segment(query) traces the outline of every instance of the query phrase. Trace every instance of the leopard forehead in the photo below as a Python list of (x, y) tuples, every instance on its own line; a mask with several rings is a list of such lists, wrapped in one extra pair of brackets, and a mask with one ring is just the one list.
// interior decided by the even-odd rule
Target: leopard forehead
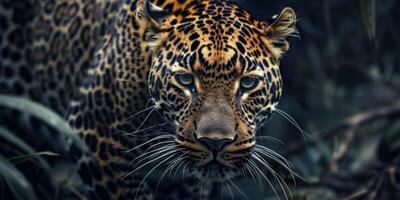
[(168, 69), (174, 71), (184, 70), (198, 75), (203, 85), (209, 85), (216, 82), (221, 83), (228, 84), (232, 82), (231, 80), (246, 72), (255, 71), (259, 72), (270, 65), (270, 58), (268, 50), (259, 36), (260, 35), (257, 21), (252, 18), (250, 14), (231, 2), (209, 1), (204, 1), (188, 8), (186, 12), (181, 13), (170, 23), (173, 25), (164, 44), (164, 48), (160, 51), (163, 55), (162, 59), (166, 60)]

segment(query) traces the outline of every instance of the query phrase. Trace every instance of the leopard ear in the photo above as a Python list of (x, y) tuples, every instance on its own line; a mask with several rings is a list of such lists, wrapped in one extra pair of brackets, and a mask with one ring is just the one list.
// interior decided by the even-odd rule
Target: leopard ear
[(168, 28), (169, 26), (167, 22), (169, 17), (172, 16), (169, 12), (155, 5), (149, 0), (145, 0), (145, 7), (144, 9), (147, 16), (151, 22), (154, 27), (160, 30), (162, 30)]
[(289, 49), (288, 37), (297, 35), (296, 24), (297, 21), (295, 12), (292, 8), (286, 7), (281, 12), (278, 16), (273, 16), (270, 23), (264, 23), (263, 28), (262, 28), (268, 43), (272, 48), (274, 56), (278, 58)]
[(167, 35), (167, 31), (171, 26), (171, 22), (174, 18), (175, 20), (175, 15), (172, 14), (160, 7), (151, 3), (151, 0), (144, 0), (143, 9), (147, 21), (150, 23), (148, 28), (146, 28), (144, 35), (145, 39), (144, 39), (147, 43), (151, 50), (153, 51), (157, 50), (160, 45), (162, 45)]

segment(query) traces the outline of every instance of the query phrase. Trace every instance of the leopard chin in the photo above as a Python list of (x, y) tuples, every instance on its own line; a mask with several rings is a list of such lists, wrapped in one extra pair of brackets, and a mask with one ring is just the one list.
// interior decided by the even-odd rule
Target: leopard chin
[(204, 179), (215, 182), (222, 182), (242, 176), (242, 171), (238, 168), (234, 168), (226, 166), (216, 161), (212, 161), (202, 166), (193, 166), (188, 168), (187, 174), (196, 178), (200, 180), (204, 180)]

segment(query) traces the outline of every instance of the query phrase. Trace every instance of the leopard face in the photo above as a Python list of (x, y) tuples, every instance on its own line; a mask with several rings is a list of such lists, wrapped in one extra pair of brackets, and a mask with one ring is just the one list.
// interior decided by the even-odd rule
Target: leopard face
[(252, 159), (253, 148), (256, 143), (255, 137), (257, 128), (270, 117), (282, 94), (282, 80), (279, 69), (279, 61), (281, 54), (288, 50), (287, 37), (295, 32), (296, 17), (293, 10), (289, 8), (284, 9), (281, 13), (271, 24), (257, 20), (234, 3), (227, 1), (202, 1), (189, 7), (186, 12), (175, 14), (170, 14), (151, 4), (146, 5), (148, 16), (152, 17), (154, 29), (149, 30), (148, 40), (152, 47), (151, 67), (148, 79), (149, 91), (158, 111), (170, 122), (175, 126), (176, 143), (184, 154), (189, 167), (189, 172), (198, 177), (207, 177), (213, 180), (222, 180), (240, 175), (242, 166)]

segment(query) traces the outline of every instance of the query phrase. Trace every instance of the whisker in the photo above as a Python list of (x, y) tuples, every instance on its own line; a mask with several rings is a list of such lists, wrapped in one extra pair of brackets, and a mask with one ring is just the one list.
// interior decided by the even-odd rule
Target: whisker
[(169, 159), (174, 156), (176, 155), (174, 154), (173, 154), (167, 158), (159, 163), (148, 172), (144, 178), (143, 178), (138, 187), (138, 189), (136, 193), (135, 198), (136, 199), (138, 192), (141, 186), (149, 175), (157, 168), (162, 164), (166, 162)]
[[(253, 153), (260, 158), (266, 163), (269, 163), (263, 159), (265, 158), (262, 158), (262, 156), (263, 155), (265, 155), (267, 157), (272, 159), (277, 162), (281, 165), (286, 169), (288, 170), (293, 180), (294, 181), (295, 181), (294, 174), (297, 176), (297, 174), (293, 171), (291, 167), (286, 165), (286, 164), (279, 160), (276, 159), (278, 158), (269, 157), (271, 156), (264, 153), (266, 152), (262, 152), (258, 151)], [(259, 154), (257, 153), (261, 153)], [(261, 155), (260, 154), (261, 154), (263, 154)]]
[(185, 173), (187, 169), (187, 168), (191, 162), (186, 162), (186, 163), (183, 168), (182, 172), (182, 176), (184, 180), (186, 176), (185, 177), (186, 173)]
[(161, 182), (163, 178), (170, 168), (173, 163), (170, 163), (164, 171), (162, 175), (159, 179), (156, 186), (155, 193), (154, 191), (155, 195), (154, 195), (156, 198), (158, 191), (159, 185)]
[[(174, 163), (173, 169), (175, 166), (175, 172), (173, 176), (173, 178), (174, 180), (176, 176), (178, 172), (178, 171), (183, 164), (186, 163), (184, 159), (186, 159), (190, 157), (188, 156), (184, 156), (186, 157), (182, 157), (175, 165)], [(170, 177), (173, 170), (171, 170), (170, 170), (169, 175)]]
[(140, 111), (139, 111), (132, 115), (122, 120), (123, 121), (127, 121), (146, 111), (151, 109), (155, 108), (155, 106), (152, 106), (148, 107)]
[(228, 180), (234, 188), (246, 198), (246, 199), (250, 200), (248, 196), (235, 185), (232, 180), (228, 179)]
[(147, 162), (136, 168), (130, 172), (126, 175), (121, 178), (121, 180), (124, 179), (129, 176), (135, 172), (139, 170), (145, 166), (157, 160), (172, 154), (176, 152), (177, 151), (179, 150), (172, 150), (174, 151), (170, 151), (166, 153), (165, 154), (151, 160)]
[(165, 123), (155, 125), (153, 126), (147, 127), (140, 130), (139, 130), (132, 132), (128, 132), (120, 130), (117, 129), (117, 131), (125, 134), (126, 135), (132, 136), (136, 136), (136, 134), (150, 129), (150, 130), (157, 127), (163, 126), (169, 123), (167, 122), (163, 122)]
[[(296, 181), (295, 177), (297, 177), (302, 180), (302, 181), (307, 182), (302, 176), (297, 173), (289, 166), (285, 165), (282, 162), (276, 161), (286, 169), (288, 170), (293, 181), (294, 185), (296, 185)], [(270, 157), (268, 155), (264, 154), (264, 152), (258, 152), (268, 157), (269, 159)], [(257, 152), (253, 152), (257, 155), (262, 158), (261, 155), (258, 155)]]
[(175, 138), (175, 136), (171, 135), (160, 135), (162, 136), (158, 136), (149, 140), (150, 141), (147, 141), (133, 148), (126, 151), (126, 153), (128, 153), (142, 147), (143, 146), (156, 140), (164, 139), (169, 138)]
[(292, 117), (287, 113), (280, 109), (276, 108), (275, 111), (286, 119), (301, 132), (303, 138), (305, 142), (307, 142), (306, 137), (311, 138), (312, 136), (308, 133), (302, 129), (295, 119)]
[(163, 135), (171, 135), (173, 134), (168, 134), (165, 132), (155, 132), (147, 133), (143, 135), (135, 134), (137, 135), (130, 135), (130, 134), (126, 132), (124, 133), (119, 133), (121, 134), (125, 136), (126, 136), (134, 138), (143, 138), (148, 139), (152, 137)]
[(234, 196), (232, 191), (230, 187), (226, 181), (225, 179), (224, 182), (226, 185), (231, 195), (231, 198), (234, 199)]
[(263, 152), (270, 153), (267, 155), (271, 154), (276, 157), (279, 158), (286, 163), (286, 165), (290, 167), (291, 168), (294, 166), (289, 162), (291, 161), (289, 161), (278, 153), (266, 147), (259, 145), (255, 145), (255, 148), (253, 149), (258, 149), (262, 151)]
[(275, 194), (278, 198), (279, 199), (281, 199), (278, 194), (275, 188), (271, 182), (265, 175), (257, 166), (252, 160), (248, 159), (245, 159), (252, 165), (253, 165), (258, 172), (258, 173), (262, 175), (263, 177), (267, 182), (272, 189)]
[[(250, 171), (253, 175), (253, 172), (257, 178), (258, 182), (258, 185), (261, 190), (262, 188), (262, 184), (263, 186), (261, 179), (260, 173), (258, 173), (258, 172), (255, 165), (249, 162), (248, 163), (247, 165), (250, 170)], [(254, 178), (255, 183), (257, 183), (257, 182)]]
[(135, 132), (139, 130), (140, 130), (140, 129), (144, 124), (150, 116), (154, 111), (156, 109), (155, 105), (154, 107), (148, 114), (142, 122), (136, 129)]
[(282, 141), (274, 137), (270, 136), (257, 136), (254, 138), (259, 139), (263, 140), (264, 139), (273, 141), (278, 143), (284, 146), (286, 146), (286, 144)]
[(178, 162), (179, 162), (181, 158), (185, 156), (185, 154), (189, 153), (187, 152), (183, 154), (174, 161), (171, 161), (170, 164), (169, 164), (164, 172), (160, 177), (158, 182), (156, 186), (156, 193), (157, 193), (159, 185), (161, 181), (168, 171), (172, 172), (171, 171), (172, 168), (173, 170), (174, 165)]
[[(176, 169), (175, 168), (175, 172), (173, 177), (174, 179), (177, 173), (179, 168), (184, 162), (183, 160), (189, 157), (190, 156), (185, 156), (191, 152), (193, 151), (188, 151), (184, 153), (184, 155), (183, 153), (181, 157), (177, 159), (177, 162), (181, 162), (180, 163)], [(171, 170), (169, 174), (170, 177), (171, 175), (170, 173), (173, 171)], [(175, 164), (176, 165), (172, 167), (174, 167), (177, 165)]]
[[(261, 160), (258, 156), (254, 155), (252, 155), (252, 157), (263, 165), (271, 174), (278, 183), (281, 188), (282, 192), (284, 193), (285, 199), (288, 199), (288, 196), (287, 196), (285, 188), (288, 190), (286, 191), (290, 191), (289, 192), (292, 200), (292, 195), (290, 190), (286, 183), (283, 180), (274, 170), (270, 167), (264, 159)], [(283, 182), (286, 187), (284, 188), (284, 185), (283, 187), (282, 183)], [(282, 182), (281, 181), (282, 179)]]
[[(172, 141), (165, 141), (159, 142), (151, 146), (145, 150), (143, 154), (139, 156), (139, 158), (145, 155), (146, 155), (146, 153), (147, 151), (155, 146), (162, 144), (174, 143), (174, 140), (170, 140)], [(123, 159), (123, 157), (124, 159), (126, 155), (133, 151), (131, 148), (130, 150), (126, 150), (121, 157), (118, 162), (122, 161)], [(131, 165), (138, 157), (135, 158), (135, 159), (129, 162), (129, 165)]]
[[(253, 173), (252, 169), (250, 167), (247, 163), (243, 163), (245, 164), (243, 165), (245, 168), (250, 174), (255, 183), (257, 183), (255, 176)], [(261, 181), (259, 181), (260, 183), (261, 185)]]
[(244, 166), (242, 166), (238, 168), (241, 170), (241, 171), (243, 175), (243, 179), (247, 182), (247, 174), (244, 168)]
[[(145, 160), (153, 157), (159, 154), (172, 149), (178, 146), (176, 145), (171, 144), (169, 145), (163, 146), (156, 149), (152, 150), (148, 152), (146, 151), (148, 150), (154, 146), (167, 143), (168, 142), (161, 142), (154, 145), (153, 146), (148, 148), (144, 153), (136, 157), (136, 158), (129, 162), (129, 165), (132, 165), (136, 160), (141, 159), (135, 164), (138, 164)], [(148, 156), (146, 155), (150, 155), (148, 154), (152, 154), (153, 155)], [(147, 157), (140, 159), (145, 156), (147, 156)], [(171, 141), (167, 141), (169, 142), (173, 143)], [(154, 153), (155, 151), (156, 153)]]
[[(260, 156), (258, 157), (262, 158), (261, 155), (257, 154), (257, 152), (263, 155), (267, 157), (272, 159), (277, 162), (281, 165), (286, 169), (288, 170), (290, 174), (293, 181), (294, 185), (296, 185), (296, 181), (295, 176), (302, 180), (302, 181), (307, 182), (304, 178), (293, 170), (293, 167), (291, 163), (286, 159), (285, 159), (277, 153), (271, 150), (271, 152), (273, 152), (275, 153), (283, 159), (283, 161), (280, 160), (276, 157), (266, 152), (261, 149), (257, 149), (257, 147), (253, 149), (256, 151), (254, 154)], [(284, 162), (286, 163), (283, 163)]]
[(254, 167), (250, 162), (249, 165), (248, 164), (250, 170), (254, 173), (258, 180), (260, 186), (261, 184), (262, 186), (262, 183), (261, 178), (259, 173), (257, 173), (256, 169)]
[(258, 149), (254, 148), (254, 152), (252, 153), (257, 154), (257, 152), (273, 160), (278, 163), (284, 167), (288, 170), (291, 171), (291, 166), (287, 163), (286, 163), (278, 158), (279, 157), (274, 156), (274, 155), (267, 152), (263, 151), (260, 149)]
[[(147, 97), (145, 98), (149, 98), (149, 99), (146, 103), (145, 107), (148, 107), (149, 103), (155, 103), (155, 100), (149, 96), (151, 95), (149, 94), (145, 96)], [(154, 106), (156, 106), (155, 104)]]
[[(307, 182), (307, 180), (297, 173), (293, 171), (293, 166), (290, 162), (290, 161), (284, 158), (284, 157), (272, 150), (260, 145), (255, 145), (257, 146), (253, 149), (256, 151), (266, 156), (267, 157), (272, 159), (280, 164), (286, 169), (289, 171), (295, 184), (295, 180), (294, 176), (298, 177), (300, 179), (305, 182)], [(280, 158), (281, 160), (277, 159)], [(273, 155), (270, 154), (272, 153)], [(254, 153), (256, 153), (255, 151)]]
[[(186, 155), (184, 154), (182, 155), (178, 158), (176, 158), (178, 159), (169, 163), (171, 164), (169, 164), (164, 172), (159, 179), (158, 183), (157, 181), (156, 189), (155, 192), (156, 190), (155, 194), (157, 194), (159, 186), (159, 185), (161, 182), (161, 181), (168, 171), (169, 171), (169, 175), (170, 177), (171, 169), (173, 169), (175, 163), (178, 162), (179, 162), (179, 158), (182, 158), (182, 156)], [(182, 161), (181, 163), (183, 163)]]

